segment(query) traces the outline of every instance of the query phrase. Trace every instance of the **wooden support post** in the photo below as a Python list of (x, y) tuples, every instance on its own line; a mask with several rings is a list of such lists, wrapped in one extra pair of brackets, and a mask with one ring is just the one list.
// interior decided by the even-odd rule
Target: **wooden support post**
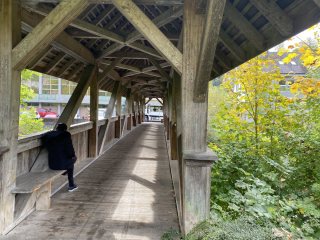
[[(197, 13), (198, 0), (184, 0), (184, 7), (183, 38), (183, 71), (181, 83), (181, 102), (182, 108), (180, 113), (182, 121), (182, 149), (183, 153), (182, 170), (182, 231), (186, 235), (195, 225), (204, 220), (209, 216), (210, 206), (210, 166), (215, 157), (213, 153), (207, 150), (207, 113), (208, 101), (207, 96), (204, 102), (193, 102), (195, 78), (197, 69), (197, 59), (193, 56), (199, 56), (200, 52), (203, 35), (203, 27), (205, 23), (205, 15)], [(211, 0), (214, 1), (221, 1), (219, 0)]]
[(50, 181), (44, 185), (38, 190), (37, 189), (36, 196), (36, 210), (46, 210), (50, 209), (50, 205), (51, 203), (50, 199), (51, 193), (51, 181)]
[(85, 68), (81, 77), (77, 85), (68, 102), (57, 122), (55, 127), (56, 129), (57, 124), (60, 123), (65, 123), (69, 128), (72, 123), (78, 109), (79, 108), (84, 97), (90, 84), (96, 73), (95, 68), (95, 66), (91, 65), (90, 65)]
[(131, 96), (131, 101), (132, 105), (131, 103), (132, 111), (132, 126), (135, 127), (137, 126), (136, 117), (136, 109), (135, 98), (132, 94)]
[(131, 89), (128, 89), (127, 95), (126, 98), (126, 112), (128, 116), (127, 117), (127, 130), (131, 131), (132, 119), (132, 115), (131, 117), (132, 110), (131, 93)]
[(141, 111), (142, 113), (141, 108), (142, 110), (141, 105), (141, 103), (139, 99), (139, 97), (136, 102), (137, 103), (138, 113), (138, 124), (141, 124), (142, 123), (141, 116), (142, 118), (141, 114), (142, 115)]
[(141, 122), (144, 122), (145, 120), (145, 106), (144, 101), (145, 103), (145, 99), (143, 96), (140, 101), (141, 111)]
[(97, 66), (94, 70), (95, 74), (92, 78), (90, 86), (90, 121), (92, 121), (93, 125), (92, 129), (89, 130), (89, 134), (88, 139), (89, 140), (88, 147), (88, 153), (89, 157), (93, 158), (97, 157), (98, 153), (98, 99), (99, 93), (97, 77)]
[(98, 142), (99, 156), (103, 151), (105, 142), (108, 131), (109, 125), (109, 120), (112, 116), (116, 100), (116, 97), (120, 88), (120, 82), (116, 81), (114, 84), (111, 97), (109, 101), (108, 106), (106, 112), (105, 118), (107, 119), (105, 124), (100, 127), (100, 130), (98, 136)]
[(118, 118), (116, 122), (115, 123), (115, 138), (120, 138), (121, 136), (121, 115), (122, 103), (121, 99), (122, 97), (121, 86), (120, 84), (116, 99), (116, 114)]
[(2, 152), (2, 156), (0, 156), (0, 235), (6, 232), (14, 222), (15, 199), (15, 195), (10, 192), (15, 186), (16, 182), (17, 156), (18, 130), (20, 98), (20, 86), (21, 80), (20, 71), (15, 71), (12, 56), (12, 50), (21, 39), (20, 12), (20, 1), (4, 0), (0, 0), (0, 27), (1, 31), (0, 36), (0, 103), (0, 115), (2, 120), (0, 122), (0, 146), (5, 146), (6, 150)]
[(205, 24), (203, 28), (203, 34), (200, 53), (198, 57), (197, 69), (196, 74), (196, 79), (194, 83), (194, 101), (199, 102), (204, 102), (207, 97), (207, 86), (210, 79), (214, 60), (216, 47), (218, 43), (219, 37), (220, 28), (222, 21), (224, 9), (225, 4), (226, 0), (217, 1), (212, 0), (207, 2), (207, 6), (206, 19)]

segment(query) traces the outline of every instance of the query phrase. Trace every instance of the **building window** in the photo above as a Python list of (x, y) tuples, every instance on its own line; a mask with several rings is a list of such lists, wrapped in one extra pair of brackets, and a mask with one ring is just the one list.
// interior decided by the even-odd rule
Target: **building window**
[(76, 83), (69, 81), (65, 80), (61, 80), (62, 85), (62, 89), (61, 90), (63, 95), (71, 95), (73, 92), (76, 86)]
[(43, 75), (43, 86), (42, 93), (45, 94), (58, 94), (58, 89), (59, 89), (58, 85), (59, 83), (58, 78), (46, 75)]

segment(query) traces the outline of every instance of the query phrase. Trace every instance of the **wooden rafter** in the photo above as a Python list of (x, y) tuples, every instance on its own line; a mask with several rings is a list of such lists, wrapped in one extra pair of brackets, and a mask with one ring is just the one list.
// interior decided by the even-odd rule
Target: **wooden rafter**
[(219, 38), (220, 40), (233, 55), (235, 57), (240, 61), (244, 61), (246, 59), (246, 55), (244, 50), (231, 39), (225, 32), (221, 30), (220, 33)]
[(155, 25), (140, 9), (139, 7), (130, 0), (112, 0), (113, 3), (117, 8), (135, 27), (159, 52), (169, 63), (171, 63), (178, 73), (182, 74), (182, 54), (166, 37)]
[(250, 1), (272, 24), (278, 31), (281, 35), (286, 36), (292, 35), (293, 31), (293, 22), (290, 18), (278, 5), (275, 1), (261, 0), (250, 0)]
[[(119, 64), (122, 60), (122, 58), (118, 58), (116, 59), (106, 67), (104, 68), (102, 73), (100, 75), (99, 73), (98, 80), (98, 85), (101, 86), (101, 83), (102, 85), (104, 79), (108, 76), (118, 63)], [(121, 77), (118, 74), (116, 77), (117, 79)]]
[[(124, 37), (120, 36), (120, 35), (101, 27), (92, 24), (82, 20), (78, 19), (77, 19), (70, 23), (70, 26), (72, 26), (79, 29), (103, 38), (108, 40), (117, 42), (126, 45)], [(157, 58), (161, 58), (158, 53), (158, 52), (151, 48), (137, 43), (131, 43), (133, 44), (128, 44), (128, 46)], [(48, 15), (50, 13), (49, 10), (41, 8), (42, 7), (35, 7), (31, 8), (29, 5), (29, 8), (33, 11), (38, 13), (44, 16)]]
[(64, 58), (65, 57), (65, 53), (61, 52), (59, 52), (49, 64), (45, 67), (44, 72), (50, 73)]
[[(167, 24), (177, 18), (181, 16), (183, 12), (183, 10), (180, 6), (179, 8), (174, 8), (176, 9), (171, 8), (154, 19), (151, 21), (159, 28)], [(107, 48), (105, 51), (100, 54), (99, 58), (102, 58), (119, 50), (126, 45), (115, 43)], [(142, 37), (141, 33), (138, 31), (134, 31), (126, 37), (126, 44), (130, 44), (139, 39)]]
[[(171, 79), (169, 75), (168, 74), (155, 59), (150, 58), (149, 60), (156, 68), (160, 73), (162, 77), (168, 81), (172, 80)], [(147, 71), (146, 73), (148, 73)]]
[[(156, 0), (135, 0), (133, 1), (137, 4), (148, 5), (168, 5), (166, 6), (177, 5), (179, 6), (183, 5), (184, 0), (160, 0), (162, 1)], [(96, 4), (111, 4), (112, 2), (112, 0), (88, 0), (89, 3)], [(44, 0), (22, 0), (25, 2), (31, 4), (36, 4), (42, 2), (44, 2)], [(59, 0), (45, 0), (45, 2), (50, 3), (58, 3), (61, 1)]]
[(316, 5), (320, 8), (320, 0), (313, 0)]
[(265, 40), (263, 36), (237, 9), (227, 1), (226, 2), (225, 13), (227, 18), (233, 23), (258, 50), (262, 50), (265, 49), (265, 43), (264, 45)]
[(83, 0), (73, 1), (62, 0), (52, 11), (47, 17), (36, 26), (34, 30), (25, 37), (12, 51), (12, 59), (14, 68), (19, 69), (25, 68), (32, 59), (36, 58), (39, 53), (50, 44), (53, 39), (57, 37), (69, 24), (72, 20), (78, 16), (88, 5), (87, 0)]
[[(152, 66), (148, 67), (146, 67), (142, 69), (142, 73), (147, 73), (158, 69), (156, 68), (158, 67)], [(129, 72), (123, 75), (125, 76), (122, 77), (128, 77), (133, 76), (138, 74), (140, 73), (133, 72)], [(164, 63), (160, 64), (160, 67), (163, 68), (170, 66), (170, 64), (166, 62), (167, 63)]]

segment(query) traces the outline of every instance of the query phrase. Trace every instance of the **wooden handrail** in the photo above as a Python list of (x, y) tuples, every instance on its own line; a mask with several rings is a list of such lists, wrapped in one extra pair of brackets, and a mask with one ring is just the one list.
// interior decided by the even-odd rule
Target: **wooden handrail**
[(0, 156), (6, 152), (9, 151), (9, 147), (5, 146), (0, 146)]

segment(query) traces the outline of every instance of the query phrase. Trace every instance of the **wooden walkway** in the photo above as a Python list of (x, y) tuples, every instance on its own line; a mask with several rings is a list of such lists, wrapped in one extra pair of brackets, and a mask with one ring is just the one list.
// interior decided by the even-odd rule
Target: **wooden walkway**
[(160, 239), (162, 234), (171, 228), (178, 229), (178, 219), (174, 199), (167, 152), (164, 134), (163, 125), (146, 123), (140, 126), (121, 140), (91, 165), (76, 178), (76, 183), (80, 186), (77, 191), (70, 193), (64, 188), (54, 195), (52, 201), (52, 208), (48, 211), (38, 211), (33, 213), (10, 233), (1, 239), (38, 239), (42, 240), (59, 239), (70, 239), (91, 240), (98, 239), (155, 240)]

